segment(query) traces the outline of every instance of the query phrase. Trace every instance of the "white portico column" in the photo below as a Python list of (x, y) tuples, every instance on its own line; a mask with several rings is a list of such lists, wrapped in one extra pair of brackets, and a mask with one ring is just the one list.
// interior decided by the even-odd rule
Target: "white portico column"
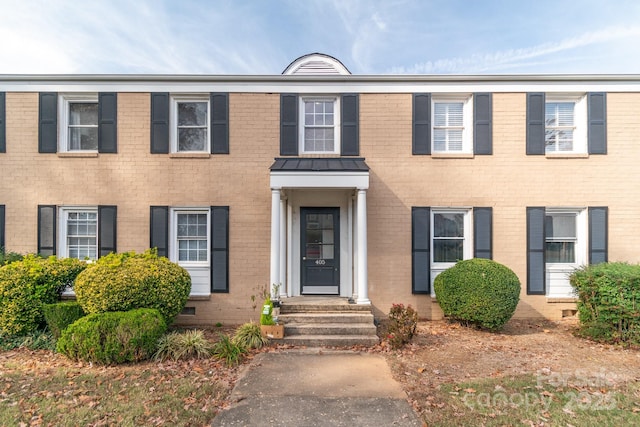
[(357, 194), (357, 282), (357, 288), (358, 292), (356, 304), (371, 304), (368, 295), (367, 252), (367, 219), (366, 196), (366, 190), (362, 189), (358, 189)]
[(280, 271), (280, 242), (281, 212), (280, 189), (272, 189), (271, 226), (271, 245), (270, 268), (270, 275), (269, 292), (273, 292), (272, 285), (281, 282)]

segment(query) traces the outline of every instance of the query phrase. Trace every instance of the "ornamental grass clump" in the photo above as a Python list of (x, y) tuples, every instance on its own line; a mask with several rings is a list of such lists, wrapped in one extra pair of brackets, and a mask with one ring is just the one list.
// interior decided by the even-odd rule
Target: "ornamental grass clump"
[(251, 322), (242, 325), (237, 329), (233, 337), (235, 343), (248, 349), (258, 349), (268, 344), (268, 338), (263, 336), (259, 325)]
[(228, 335), (220, 334), (218, 341), (214, 343), (212, 352), (213, 356), (225, 362), (227, 366), (234, 366), (240, 363), (247, 352), (247, 347), (237, 343)]
[(74, 288), (77, 300), (87, 314), (115, 311), (126, 311), (138, 308), (156, 308), (162, 315), (167, 323), (170, 325), (186, 304), (191, 288), (191, 277), (185, 269), (163, 257), (159, 257), (156, 250), (148, 250), (143, 253), (130, 252), (117, 254), (113, 253), (99, 259), (78, 276)]
[(209, 358), (212, 353), (213, 345), (205, 336), (203, 330), (188, 330), (186, 331), (175, 331), (165, 335), (158, 341), (157, 350), (154, 359), (162, 361), (169, 359), (174, 360), (202, 359)]
[(518, 304), (521, 286), (517, 275), (509, 268), (492, 260), (484, 259), (469, 259), (457, 263), (452, 267), (439, 274), (434, 280), (434, 288), (437, 300), (446, 317), (467, 326), (474, 326), (491, 330), (496, 330), (502, 327), (512, 316)]

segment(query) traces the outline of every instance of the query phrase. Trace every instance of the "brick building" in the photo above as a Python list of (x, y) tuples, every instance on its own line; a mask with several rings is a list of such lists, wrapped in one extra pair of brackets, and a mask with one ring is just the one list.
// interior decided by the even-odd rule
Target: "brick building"
[(187, 268), (193, 279), (192, 294), (181, 323), (245, 322), (252, 312), (250, 298), (260, 284), (281, 283), (281, 296), (334, 295), (371, 305), (379, 316), (396, 301), (414, 305), (423, 318), (441, 318), (432, 286), (434, 277), (460, 259), (487, 256), (515, 270), (523, 286), (516, 316), (558, 318), (576, 308), (566, 274), (579, 265), (608, 260), (638, 262), (640, 200), (637, 174), (640, 151), (640, 76), (532, 75), (470, 76), (448, 75), (351, 75), (343, 64), (327, 55), (313, 54), (298, 58), (279, 76), (146, 76), (140, 75), (0, 76), (0, 245), (12, 251), (94, 258), (112, 251), (142, 250), (151, 247)]

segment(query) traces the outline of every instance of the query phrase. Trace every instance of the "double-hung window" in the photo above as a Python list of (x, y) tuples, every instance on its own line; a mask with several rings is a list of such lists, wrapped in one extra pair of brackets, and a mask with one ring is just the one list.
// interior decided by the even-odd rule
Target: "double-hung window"
[(97, 208), (68, 208), (61, 208), (62, 221), (60, 223), (61, 240), (60, 238), (60, 254), (64, 257), (82, 259), (90, 259), (94, 260), (98, 258), (98, 212)]
[(547, 277), (547, 296), (554, 297), (572, 297), (573, 289), (569, 282), (569, 276), (573, 270), (586, 263), (586, 246), (587, 234), (586, 211), (581, 209), (547, 208), (545, 214), (545, 257)]
[(472, 102), (470, 97), (441, 97), (433, 96), (432, 105), (432, 151), (435, 153), (470, 153), (473, 151), (472, 128)]
[(65, 152), (97, 152), (98, 148), (98, 98), (97, 94), (68, 94), (59, 97), (61, 118), (59, 130), (60, 151)]
[(188, 96), (172, 96), (172, 122), (173, 122), (171, 143), (173, 152), (210, 152), (210, 102), (208, 97)]
[(340, 148), (339, 97), (300, 97), (300, 115), (302, 123), (300, 129), (301, 153), (338, 153)]
[(552, 153), (585, 153), (587, 148), (586, 139), (586, 120), (587, 114), (585, 96), (559, 96), (547, 95), (545, 105), (545, 151), (547, 154)]
[(209, 210), (189, 209), (177, 209), (173, 211), (175, 230), (174, 239), (175, 237), (174, 254), (173, 259), (181, 265), (197, 265), (199, 264), (208, 266), (209, 260)]
[[(432, 208), (431, 213), (431, 278), (432, 282), (438, 274), (454, 265), (458, 261), (471, 258), (473, 246), (472, 247), (471, 209), (466, 209)], [(431, 294), (435, 295), (432, 285), (431, 287)]]

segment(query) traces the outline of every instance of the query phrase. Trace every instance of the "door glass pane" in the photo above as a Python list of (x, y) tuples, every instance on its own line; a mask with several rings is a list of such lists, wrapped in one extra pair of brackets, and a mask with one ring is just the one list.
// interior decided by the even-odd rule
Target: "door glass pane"
[(307, 259), (334, 259), (334, 219), (332, 214), (306, 214), (306, 219), (305, 242), (306, 242), (305, 255)]

